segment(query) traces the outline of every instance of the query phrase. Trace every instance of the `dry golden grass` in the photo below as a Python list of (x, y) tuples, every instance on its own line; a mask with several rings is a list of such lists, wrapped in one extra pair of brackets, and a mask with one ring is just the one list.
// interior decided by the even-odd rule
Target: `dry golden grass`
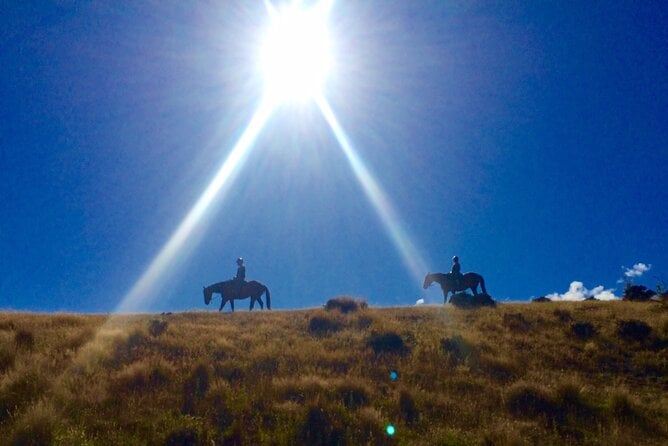
[[(464, 310), (448, 306), (397, 308), (372, 308), (347, 302), (321, 309), (225, 314), (209, 312), (114, 317), (69, 315), (0, 314), (0, 443), (78, 445), (115, 444), (277, 444), (348, 444), (666, 444), (668, 440), (668, 310), (657, 303), (595, 302), (500, 305), (496, 308)], [(397, 432), (390, 438), (385, 429), (391, 423)]]

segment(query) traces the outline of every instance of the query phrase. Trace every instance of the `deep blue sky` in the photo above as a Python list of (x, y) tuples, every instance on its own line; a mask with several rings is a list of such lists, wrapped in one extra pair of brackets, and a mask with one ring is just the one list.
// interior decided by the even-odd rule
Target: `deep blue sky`
[[(567, 290), (572, 280), (621, 291), (622, 267), (644, 261), (653, 268), (636, 281), (654, 287), (657, 276), (668, 281), (668, 174), (668, 9), (662, 1), (541, 2), (389, 1), (335, 2), (330, 17), (336, 49), (336, 65), (325, 94), (351, 143), (393, 205), (401, 225), (431, 271), (448, 271), (455, 253), (465, 269), (482, 273), (494, 298), (518, 300)], [(215, 2), (4, 2), (0, 25), (0, 310), (112, 312), (139, 278), (211, 180), (258, 107), (262, 86), (256, 68), (257, 39), (268, 18), (263, 3), (244, 1)], [(232, 186), (219, 196), (188, 244), (137, 310), (162, 311), (203, 308), (201, 286), (233, 276), (237, 256), (246, 258), (249, 277), (269, 285), (275, 309), (315, 306), (340, 293), (364, 297), (373, 305), (411, 305), (421, 297), (437, 303), (440, 291), (423, 292), (356, 177), (326, 121), (315, 104), (284, 106), (273, 113)]]

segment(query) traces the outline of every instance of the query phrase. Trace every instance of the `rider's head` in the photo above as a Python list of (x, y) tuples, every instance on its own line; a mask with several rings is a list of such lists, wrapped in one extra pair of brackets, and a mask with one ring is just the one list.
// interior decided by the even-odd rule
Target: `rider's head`
[(239, 266), (243, 265), (244, 261), (242, 257), (238, 258), (236, 262)]
[(456, 263), (459, 261), (458, 256), (454, 256), (453, 258), (453, 262)]

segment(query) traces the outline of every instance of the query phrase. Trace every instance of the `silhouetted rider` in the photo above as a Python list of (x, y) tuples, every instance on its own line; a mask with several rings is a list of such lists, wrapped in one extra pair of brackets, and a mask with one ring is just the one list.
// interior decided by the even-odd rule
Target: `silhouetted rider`
[(239, 257), (236, 262), (238, 266), (236, 275), (233, 279), (236, 285), (236, 292), (238, 296), (241, 294), (242, 288), (245, 283), (246, 271), (243, 258)]
[(461, 283), (461, 280), (463, 276), (461, 273), (461, 266), (459, 262), (458, 256), (454, 256), (453, 259), (453, 264), (451, 270), (451, 276), (454, 282), (456, 287), (459, 288)]

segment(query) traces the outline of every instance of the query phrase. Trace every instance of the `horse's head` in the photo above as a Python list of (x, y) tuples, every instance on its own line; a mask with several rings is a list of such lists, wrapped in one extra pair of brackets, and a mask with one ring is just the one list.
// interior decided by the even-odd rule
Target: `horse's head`
[(211, 287), (203, 287), (203, 291), (204, 299), (205, 304), (207, 305), (211, 302), (213, 291)]
[(427, 273), (423, 285), (423, 289), (428, 289), (429, 287), (433, 282), (434, 281), (433, 276), (431, 273)]

